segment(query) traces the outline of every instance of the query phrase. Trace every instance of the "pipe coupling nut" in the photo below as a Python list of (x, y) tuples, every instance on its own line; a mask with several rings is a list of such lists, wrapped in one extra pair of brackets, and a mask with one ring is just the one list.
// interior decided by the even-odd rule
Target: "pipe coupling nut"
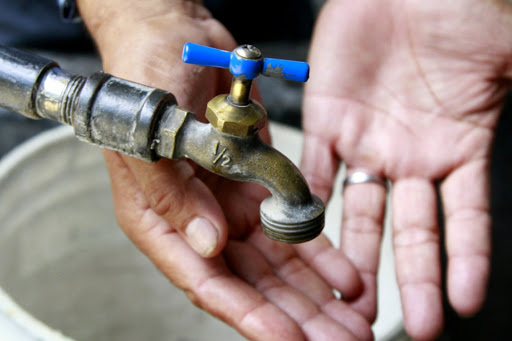
[(221, 132), (242, 137), (252, 135), (265, 126), (267, 114), (265, 110), (260, 104), (251, 99), (247, 105), (236, 105), (230, 102), (228, 95), (223, 94), (216, 97), (209, 101), (206, 112), (206, 117), (213, 127), (217, 130)]

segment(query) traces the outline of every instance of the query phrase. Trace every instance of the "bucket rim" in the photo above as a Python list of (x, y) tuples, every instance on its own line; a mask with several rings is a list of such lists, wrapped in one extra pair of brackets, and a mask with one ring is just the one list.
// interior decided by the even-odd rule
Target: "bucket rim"
[[(31, 341), (35, 340), (48, 341), (77, 341), (66, 336), (59, 331), (50, 327), (32, 315), (15, 302), (16, 301), (4, 291), (0, 285), (0, 329), (2, 332), (2, 336), (9, 336), (16, 340), (22, 341), (23, 340)], [(34, 136), (12, 149), (0, 159), (0, 182), (4, 181), (16, 168), (20, 164), (22, 160), (29, 158), (48, 146), (74, 137), (72, 128), (67, 126), (60, 126), (58, 127), (49, 129)]]

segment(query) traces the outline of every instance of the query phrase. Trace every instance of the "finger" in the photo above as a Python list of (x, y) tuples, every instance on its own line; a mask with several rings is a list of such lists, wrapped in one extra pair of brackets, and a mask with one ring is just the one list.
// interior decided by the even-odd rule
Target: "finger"
[(335, 249), (327, 238), (322, 235), (309, 242), (292, 246), (272, 241), (261, 232), (257, 231), (251, 237), (249, 241), (259, 252), (265, 260), (272, 268), (274, 274), (287, 284), (302, 293), (323, 310), (330, 318), (343, 325), (355, 335), (362, 339), (372, 339), (372, 333), (367, 322), (344, 302), (337, 300), (333, 292), (333, 288), (345, 294), (344, 288), (354, 291), (360, 289), (356, 287), (360, 282), (358, 274), (356, 270), (339, 250)]
[(259, 225), (260, 221), (260, 205), (263, 199), (271, 194), (265, 187), (257, 184), (245, 182), (236, 182), (228, 179), (220, 178), (221, 183), (217, 184), (212, 190), (217, 198), (224, 212), (230, 212), (226, 216), (229, 228), (230, 239), (244, 239), (255, 229), (260, 229)]
[(120, 185), (113, 189), (119, 200), (132, 200), (135, 196), (130, 187), (136, 187), (142, 193), (144, 198), (137, 198), (139, 203), (145, 202), (151, 210), (168, 222), (172, 228), (177, 230), (196, 252), (204, 257), (211, 257), (218, 254), (225, 245), (227, 238), (227, 227), (222, 211), (214, 196), (205, 184), (195, 177), (194, 169), (185, 161), (162, 160), (154, 164), (128, 157), (109, 151), (104, 152), (105, 157), (111, 178), (127, 185)]
[(304, 293), (314, 301), (320, 304), (334, 298), (333, 288), (345, 295), (351, 297), (358, 295), (362, 288), (360, 279), (356, 269), (346, 258), (341, 251), (335, 248), (325, 235), (321, 235), (309, 242), (292, 246), (282, 243), (277, 243), (268, 238), (260, 231), (255, 231), (249, 240), (263, 255), (267, 255), (267, 260), (277, 272), (281, 278)]
[(324, 202), (328, 202), (332, 192), (332, 188), (339, 166), (339, 160), (333, 152), (331, 144), (326, 140), (314, 134), (305, 132), (304, 136), (303, 149), (301, 164), (301, 169), (302, 173), (310, 187), (311, 191), (319, 197)]
[[(363, 294), (352, 302), (352, 306), (366, 317), (371, 323), (375, 320), (377, 312), (376, 282), (378, 269), (384, 219), (387, 188), (381, 184), (373, 183), (347, 184), (343, 190), (343, 219), (341, 233), (341, 248), (358, 270), (362, 277), (365, 285)], [(356, 170), (349, 168), (346, 174), (351, 174)], [(379, 176), (377, 172), (368, 172)]]
[(443, 318), (441, 281), (441, 272), (439, 248), (439, 234), (437, 222), (436, 195), (434, 185), (426, 179), (411, 178), (394, 181), (392, 195), (392, 210), (394, 233), (393, 238), (397, 279), (400, 290), (405, 327), (413, 339), (432, 339), (442, 330)]
[(478, 160), (461, 167), (453, 172), (446, 178), (441, 187), (446, 225), (446, 246), (448, 262), (447, 271), (447, 286), (449, 299), (455, 310), (464, 315), (473, 315), (481, 308), (486, 295), (488, 278), (490, 273), (491, 241), (491, 221), (489, 208), (488, 160)]
[(352, 298), (360, 295), (364, 287), (359, 274), (357, 270), (340, 249), (335, 248), (331, 241), (323, 234), (309, 242), (295, 245), (294, 248), (298, 255), (320, 276), (322, 280), (327, 282), (331, 288), (333, 288), (340, 292), (344, 298)]
[(231, 274), (219, 258), (206, 259), (199, 256), (187, 244), (176, 231), (169, 227), (166, 221), (152, 211), (147, 209), (147, 205), (145, 197), (137, 187), (137, 182), (127, 169), (123, 168), (118, 177), (112, 178), (112, 187), (114, 191), (114, 202), (116, 210), (120, 211), (125, 233), (149, 258), (174, 284), (185, 291), (194, 304), (202, 308), (231, 325), (249, 339), (282, 340), (302, 340), (302, 333), (293, 320), (269, 302), (253, 288)]
[(377, 314), (377, 283), (376, 276), (367, 273), (363, 273), (359, 275), (361, 276), (362, 290), (360, 295), (353, 298), (343, 298), (350, 306), (350, 307), (363, 316), (368, 322), (372, 323), (376, 320)]
[[(271, 266), (261, 252), (249, 244), (233, 241), (228, 244), (226, 251), (227, 259), (230, 267), (240, 276), (259, 291), (271, 302), (277, 306), (295, 320), (298, 325), (302, 327), (303, 332), (308, 340), (356, 340), (355, 335), (350, 332), (347, 328), (324, 313), (320, 307), (319, 307), (305, 295), (295, 288), (289, 285), (280, 278), (275, 275)], [(347, 306), (345, 311), (336, 310), (353, 322), (358, 317), (351, 316), (349, 308)], [(368, 325), (366, 330), (370, 331), (370, 337), (365, 337), (365, 339), (371, 339), (371, 332)], [(334, 304), (343, 302), (332, 300)], [(356, 330), (359, 334), (362, 331)]]

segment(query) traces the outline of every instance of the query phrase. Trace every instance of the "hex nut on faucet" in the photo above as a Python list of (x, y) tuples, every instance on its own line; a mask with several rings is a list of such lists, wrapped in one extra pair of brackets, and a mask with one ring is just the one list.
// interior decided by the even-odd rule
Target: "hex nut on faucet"
[(252, 135), (265, 126), (267, 114), (265, 110), (260, 104), (253, 100), (250, 100), (248, 104), (242, 106), (231, 104), (228, 95), (224, 94), (216, 97), (209, 101), (206, 112), (206, 117), (213, 127), (219, 131), (225, 133), (242, 137)]

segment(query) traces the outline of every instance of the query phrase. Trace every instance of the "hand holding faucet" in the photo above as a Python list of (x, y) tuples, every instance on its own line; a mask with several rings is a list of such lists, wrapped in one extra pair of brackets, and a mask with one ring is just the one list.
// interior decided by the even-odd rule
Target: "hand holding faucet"
[[(272, 241), (261, 233), (259, 203), (270, 194), (263, 186), (247, 182), (238, 182), (213, 174), (189, 160), (162, 160), (151, 163), (105, 149), (105, 157), (111, 177), (116, 212), (120, 225), (129, 237), (173, 283), (184, 290), (194, 303), (232, 325), (249, 339), (268, 340), (372, 339), (369, 323), (333, 295), (334, 288), (348, 298), (358, 295), (361, 289), (359, 275), (342, 254), (322, 235), (307, 243), (294, 246)], [(228, 51), (235, 49), (236, 45), (229, 33), (198, 3), (190, 1), (110, 1), (100, 5), (95, 1), (82, 0), (77, 3), (83, 18), (99, 48), (105, 71), (118, 77), (172, 92), (183, 110), (174, 111), (186, 122), (190, 120), (192, 111), (198, 114), (190, 132), (204, 126), (208, 101), (220, 93), (229, 93), (232, 77), (227, 71), (185, 64), (180, 60), (183, 44), (190, 41)], [(220, 143), (248, 137), (256, 146), (257, 139), (253, 136), (231, 136), (215, 128), (210, 132), (225, 140), (207, 145), (213, 171), (227, 172), (222, 168), (228, 148)], [(145, 109), (163, 107), (172, 100), (159, 92), (153, 92), (141, 85), (140, 96), (146, 91), (148, 101), (141, 110), (134, 132), (154, 128), (147, 124)], [(124, 82), (117, 79), (103, 79), (99, 75), (83, 87), (94, 92), (94, 84), (120, 90), (127, 89)], [(131, 141), (116, 133), (125, 147), (122, 151), (141, 151), (137, 147), (143, 139)], [(153, 153), (173, 150), (164, 138), (153, 142)], [(124, 130), (127, 121), (121, 118), (111, 128)], [(259, 135), (262, 141), (269, 142), (268, 129), (261, 129)], [(276, 227), (274, 216), (269, 215), (269, 227)], [(173, 127), (165, 132), (172, 142)], [(260, 100), (254, 86), (252, 99)], [(280, 194), (278, 182), (271, 191)], [(98, 123), (99, 116), (85, 125)], [(173, 153), (191, 153), (175, 149)], [(91, 134), (91, 138), (99, 138), (100, 134)], [(153, 156), (140, 153), (141, 158)], [(296, 177), (299, 184), (303, 179)]]

